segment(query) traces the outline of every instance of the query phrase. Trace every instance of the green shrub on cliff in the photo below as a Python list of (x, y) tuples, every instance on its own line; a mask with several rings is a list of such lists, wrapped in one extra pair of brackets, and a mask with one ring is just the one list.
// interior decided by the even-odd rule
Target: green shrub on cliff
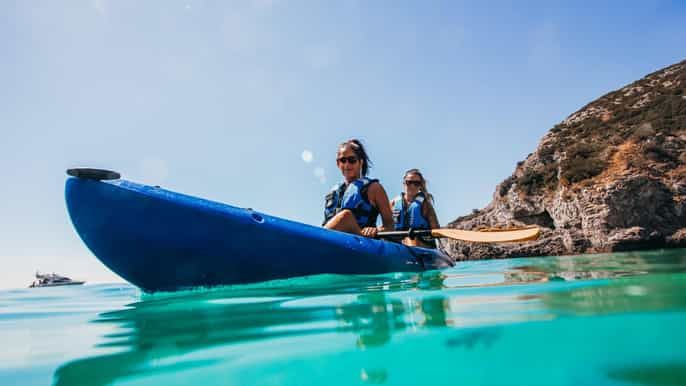
[(607, 163), (599, 158), (595, 157), (590, 158), (576, 158), (565, 162), (563, 167), (562, 176), (564, 179), (570, 183), (574, 183), (582, 181), (586, 179), (594, 177), (602, 173), (603, 170), (607, 167)]
[(570, 147), (567, 152), (567, 157), (561, 163), (561, 176), (567, 183), (575, 183), (599, 175), (607, 166), (607, 161), (600, 156), (603, 145), (596, 143), (591, 144), (589, 143), (581, 142)]
[(513, 177), (511, 176), (507, 178), (500, 184), (499, 189), (499, 195), (502, 197), (506, 196), (512, 185), (514, 181)]
[(528, 194), (539, 194), (546, 190), (552, 190), (557, 186), (558, 180), (557, 176), (558, 170), (558, 165), (556, 162), (544, 163), (542, 167), (536, 168), (532, 168), (526, 169), (522, 175), (516, 180), (517, 185), (521, 191), (525, 192)]

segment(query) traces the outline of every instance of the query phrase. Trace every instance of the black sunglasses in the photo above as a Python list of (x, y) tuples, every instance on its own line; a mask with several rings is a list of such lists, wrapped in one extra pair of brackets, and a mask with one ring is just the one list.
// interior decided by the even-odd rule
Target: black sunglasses
[(417, 187), (421, 187), (421, 181), (417, 180), (404, 180), (404, 183), (407, 185), (412, 185)]
[(357, 163), (358, 159), (358, 158), (354, 156), (351, 156), (347, 157), (341, 157), (337, 159), (337, 163), (338, 162), (342, 164), (348, 163), (353, 164)]

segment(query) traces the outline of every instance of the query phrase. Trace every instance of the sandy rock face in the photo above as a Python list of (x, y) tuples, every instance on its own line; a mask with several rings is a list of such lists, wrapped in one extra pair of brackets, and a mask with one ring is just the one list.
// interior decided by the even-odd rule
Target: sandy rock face
[(535, 152), (518, 164), (513, 174), (499, 185), (490, 204), (477, 212), (457, 219), (448, 226), (460, 229), (473, 229), (537, 224), (543, 228), (541, 239), (532, 242), (492, 245), (445, 241), (441, 242), (447, 252), (457, 259), (484, 259), (617, 251), (661, 247), (686, 247), (686, 60), (654, 73), (619, 90), (610, 93), (589, 104), (554, 127), (544, 136)]

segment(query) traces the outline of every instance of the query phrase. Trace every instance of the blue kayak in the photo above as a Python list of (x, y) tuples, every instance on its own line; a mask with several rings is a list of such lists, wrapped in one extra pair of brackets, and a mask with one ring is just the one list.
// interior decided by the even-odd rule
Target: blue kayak
[(67, 178), (65, 192), (67, 208), (75, 229), (83, 241), (99, 260), (122, 278), (148, 292), (169, 291), (201, 286), (213, 286), (257, 282), (317, 274), (375, 274), (403, 271), (421, 271), (445, 268), (454, 265), (452, 258), (437, 250), (407, 246), (397, 243), (366, 238), (287, 220), (252, 210), (223, 204), (121, 179), (100, 180), (80, 177)]

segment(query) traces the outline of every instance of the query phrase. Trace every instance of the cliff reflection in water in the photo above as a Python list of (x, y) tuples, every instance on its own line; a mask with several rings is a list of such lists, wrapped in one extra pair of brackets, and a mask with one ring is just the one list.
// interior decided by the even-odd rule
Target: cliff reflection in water
[[(192, 370), (220, 367), (229, 373), (252, 363), (267, 363), (294, 357), (316, 358), (326, 355), (358, 354), (397, 345), (409, 336), (440, 338), (440, 349), (462, 352), (469, 357), (471, 350), (502, 349), (503, 327), (519, 322), (536, 333), (544, 346), (560, 338), (554, 320), (572, 317), (657, 311), (685, 311), (686, 299), (683, 295), (686, 284), (684, 251), (677, 251), (662, 258), (652, 258), (649, 253), (498, 261), (464, 265), (448, 271), (419, 274), (394, 274), (379, 276), (322, 276), (253, 285), (147, 296), (125, 309), (102, 314), (93, 322), (113, 325), (118, 332), (103, 337), (96, 349), (110, 352), (68, 362), (54, 373), (55, 385), (107, 385), (116, 382)], [(385, 382), (392, 374), (385, 366), (372, 368), (357, 367), (358, 379), (367, 382)], [(428, 365), (437, 358), (421, 354), (415, 360)], [(601, 326), (590, 341), (603, 339)], [(531, 324), (530, 321), (550, 321), (554, 323)], [(582, 318), (577, 324), (588, 325)]]

